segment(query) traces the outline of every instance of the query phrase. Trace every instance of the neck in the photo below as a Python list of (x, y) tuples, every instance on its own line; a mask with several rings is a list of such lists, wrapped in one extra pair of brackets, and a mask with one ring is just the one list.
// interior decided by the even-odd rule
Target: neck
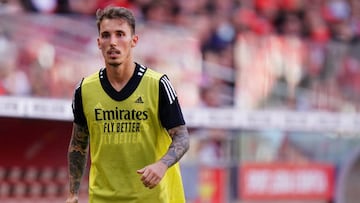
[(107, 77), (113, 88), (119, 91), (125, 86), (132, 76), (134, 72), (136, 64), (133, 62), (129, 63), (124, 63), (117, 66), (116, 67), (112, 66), (108, 66), (106, 67), (106, 71)]

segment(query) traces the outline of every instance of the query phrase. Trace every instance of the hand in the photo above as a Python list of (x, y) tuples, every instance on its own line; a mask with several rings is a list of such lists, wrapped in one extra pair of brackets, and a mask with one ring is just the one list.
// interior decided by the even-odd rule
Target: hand
[(78, 196), (76, 195), (71, 195), (67, 198), (66, 203), (78, 203)]
[(144, 168), (137, 170), (138, 175), (139, 174), (142, 174), (141, 179), (141, 180), (146, 188), (147, 187), (150, 189), (154, 188), (161, 180), (165, 174), (166, 170), (168, 169), (167, 165), (166, 165), (160, 161), (159, 161), (155, 163), (144, 167)]

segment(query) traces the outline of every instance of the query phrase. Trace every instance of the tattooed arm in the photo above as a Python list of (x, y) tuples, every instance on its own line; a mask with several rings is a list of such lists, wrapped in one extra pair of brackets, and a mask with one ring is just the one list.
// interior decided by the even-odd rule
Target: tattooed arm
[(87, 160), (88, 151), (89, 137), (89, 133), (87, 127), (83, 127), (74, 123), (73, 125), (72, 134), (68, 150), (68, 165), (70, 184), (70, 194), (66, 202), (67, 203), (77, 203), (78, 195), (80, 184), (86, 166)]
[(181, 125), (181, 126), (176, 127), (169, 130), (169, 133), (172, 139), (172, 142), (167, 152), (163, 157), (161, 160), (167, 167), (170, 167), (180, 160), (182, 156), (186, 153), (189, 148), (189, 135), (187, 129), (185, 125)]
[(166, 153), (160, 160), (141, 169), (137, 170), (138, 173), (141, 174), (141, 180), (145, 187), (152, 188), (156, 186), (161, 180), (165, 174), (168, 168), (172, 166), (180, 160), (187, 151), (189, 147), (189, 136), (187, 128), (185, 124), (179, 103), (174, 89), (170, 82), (169, 78), (164, 74), (159, 81), (159, 108), (159, 116), (162, 126), (167, 129), (172, 141)]
[(173, 165), (179, 161), (189, 148), (189, 136), (188, 131), (185, 125), (180, 125), (180, 126), (173, 128), (168, 131), (172, 139), (172, 143), (171, 143), (167, 152), (159, 161), (155, 163), (145, 167), (137, 171), (140, 174), (142, 174), (141, 181), (143, 182), (144, 186), (150, 188), (154, 188), (161, 180), (165, 174), (166, 170)]

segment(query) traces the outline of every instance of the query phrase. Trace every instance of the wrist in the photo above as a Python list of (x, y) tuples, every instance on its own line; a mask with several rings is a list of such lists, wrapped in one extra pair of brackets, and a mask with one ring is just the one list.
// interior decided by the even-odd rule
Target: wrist
[(164, 159), (160, 159), (159, 163), (165, 168), (167, 169), (171, 167), (172, 166), (168, 163), (169, 162)]
[(78, 191), (69, 191), (69, 197), (78, 197)]

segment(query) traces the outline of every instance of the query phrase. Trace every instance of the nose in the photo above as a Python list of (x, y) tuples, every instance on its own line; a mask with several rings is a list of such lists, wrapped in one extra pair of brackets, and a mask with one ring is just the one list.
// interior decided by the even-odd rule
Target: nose
[(112, 46), (116, 46), (117, 42), (116, 37), (115, 35), (111, 35), (110, 40), (110, 45)]

